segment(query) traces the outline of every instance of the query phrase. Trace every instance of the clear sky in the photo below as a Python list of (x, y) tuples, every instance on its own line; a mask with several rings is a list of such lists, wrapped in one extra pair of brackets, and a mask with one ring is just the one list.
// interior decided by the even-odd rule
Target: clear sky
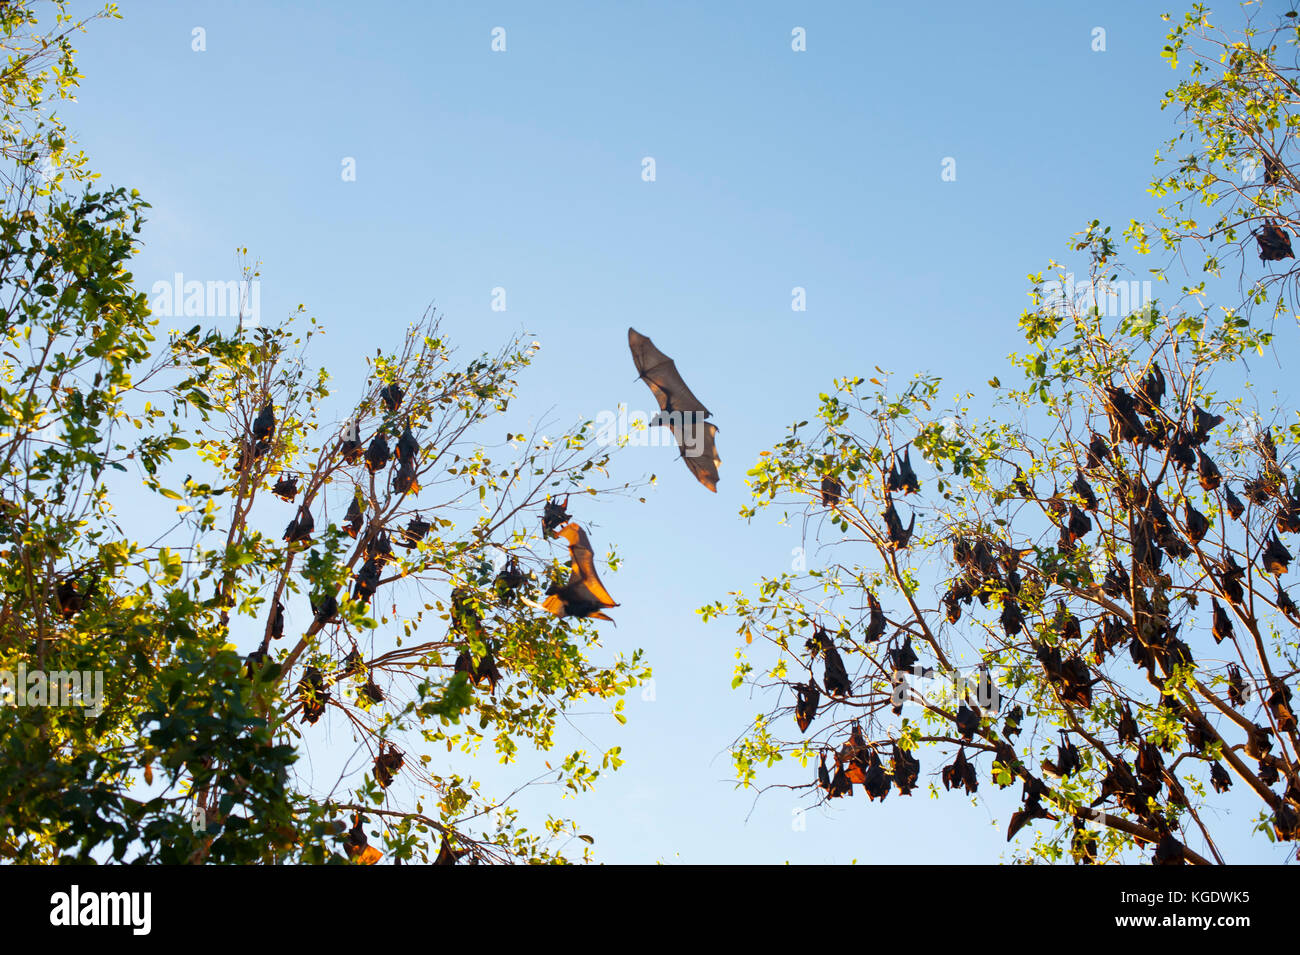
[[(915, 795), (870, 805), (860, 797), (810, 812), (800, 832), (791, 811), (811, 801), (780, 789), (761, 797), (734, 788), (727, 746), (768, 702), (729, 690), (736, 637), (728, 623), (700, 624), (695, 608), (788, 567), (800, 530), (736, 517), (748, 497), (742, 475), (838, 375), (927, 370), (945, 376), (953, 392), (985, 381), (1021, 343), (1015, 321), (1027, 303), (1025, 275), (1064, 255), (1065, 239), (1095, 216), (1120, 227), (1153, 211), (1146, 189), (1155, 150), (1176, 121), (1158, 105), (1174, 76), (1160, 55), (1168, 6), (1122, 0), (1076, 4), (1025, 2), (426, 3), (126, 2), (123, 21), (96, 24), (78, 44), (85, 83), (68, 122), (105, 182), (138, 188), (153, 206), (134, 273), (143, 291), (179, 272), (200, 281), (236, 279), (236, 247), (263, 261), (260, 307), (265, 320), (285, 316), (300, 302), (329, 328), (315, 356), (348, 397), (360, 386), (358, 354), (391, 344), (433, 302), (467, 351), (487, 348), (522, 327), (543, 345), (521, 389), (529, 408), (566, 422), (653, 399), (634, 378), (625, 332), (633, 325), (671, 355), (718, 422), (722, 477), (716, 497), (698, 486), (669, 448), (632, 449), (621, 454), (617, 478), (659, 473), (646, 504), (618, 500), (581, 513), (599, 553), (613, 540), (625, 562), (604, 580), (621, 605), (607, 647), (645, 647), (655, 672), (655, 700), (629, 699), (627, 727), (600, 713), (575, 718), (570, 743), (622, 746), (627, 765), (576, 802), (538, 791), (520, 807), (574, 814), (607, 862), (997, 862), (1007, 847), (990, 820), (1006, 806)], [(1276, 858), (1266, 847), (1229, 840), (1229, 861)], [(789, 764), (769, 780), (802, 784), (810, 775)], [(793, 287), (806, 288), (807, 311), (791, 311)], [(806, 30), (806, 52), (791, 50), (793, 28)], [(940, 180), (945, 156), (956, 160), (956, 181)], [(493, 28), (505, 28), (506, 51), (491, 50)], [(1105, 28), (1105, 52), (1093, 52), (1093, 28)], [(490, 308), (496, 287), (506, 289), (506, 311)], [(654, 157), (655, 181), (643, 181), (643, 158)], [(203, 28), (206, 50), (192, 50), (194, 28)], [(341, 176), (345, 159), (355, 159), (355, 182)]]

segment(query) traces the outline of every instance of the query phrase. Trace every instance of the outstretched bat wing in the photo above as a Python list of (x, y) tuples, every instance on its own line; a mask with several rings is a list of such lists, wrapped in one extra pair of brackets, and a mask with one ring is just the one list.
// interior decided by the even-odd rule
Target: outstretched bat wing
[(715, 439), (718, 428), (710, 422), (699, 420), (692, 422), (681, 422), (670, 429), (681, 446), (681, 454), (687, 466), (699, 482), (715, 494), (719, 476), (718, 466), (722, 463), (717, 452)]
[[(585, 531), (576, 523), (571, 522), (556, 533), (568, 542), (572, 561), (570, 580), (558, 593), (548, 596), (542, 605), (547, 611), (562, 615), (566, 604), (588, 604), (606, 608), (618, 606), (599, 579), (594, 562), (594, 554)], [(593, 611), (588, 616), (609, 620), (605, 615)]]
[(656, 348), (650, 339), (629, 328), (628, 333), (629, 345), (638, 375), (653, 392), (663, 412), (695, 413), (702, 417), (708, 417), (710, 412), (691, 391), (680, 375), (673, 360)]

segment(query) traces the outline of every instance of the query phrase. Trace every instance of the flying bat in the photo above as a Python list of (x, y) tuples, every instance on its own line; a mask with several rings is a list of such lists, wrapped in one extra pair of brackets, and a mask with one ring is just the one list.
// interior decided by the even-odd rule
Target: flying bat
[(650, 339), (629, 328), (628, 333), (629, 346), (639, 378), (645, 382), (655, 396), (663, 414), (697, 415), (701, 418), (709, 418), (710, 412), (691, 391), (679, 374), (673, 360), (656, 348)]
[[(557, 535), (568, 541), (571, 559), (571, 573), (568, 582), (562, 586), (553, 586), (540, 608), (560, 617), (568, 616), (613, 621), (601, 610), (618, 606), (599, 579), (594, 562), (594, 555), (588, 537), (578, 524), (571, 522), (559, 530)], [(538, 606), (525, 598), (525, 602), (534, 607)]]
[(715, 447), (716, 426), (702, 420), (711, 414), (685, 383), (672, 360), (657, 348), (649, 338), (629, 327), (628, 334), (629, 346), (639, 378), (647, 384), (659, 404), (660, 413), (650, 422), (651, 426), (668, 426), (682, 448), (682, 456), (697, 480), (711, 491), (716, 491), (720, 461)]

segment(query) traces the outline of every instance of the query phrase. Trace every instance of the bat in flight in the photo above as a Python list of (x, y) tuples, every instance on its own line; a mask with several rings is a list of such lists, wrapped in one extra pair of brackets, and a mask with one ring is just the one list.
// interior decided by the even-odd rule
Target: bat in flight
[(661, 410), (649, 423), (653, 426), (668, 426), (681, 446), (682, 456), (688, 467), (700, 483), (715, 493), (721, 461), (716, 450), (715, 438), (718, 428), (705, 420), (711, 413), (685, 384), (672, 359), (656, 348), (649, 338), (629, 327), (628, 334), (629, 346), (639, 378), (646, 383), (656, 398)]
[(570, 578), (564, 586), (553, 586), (540, 606), (522, 597), (525, 603), (561, 617), (569, 616), (612, 621), (602, 610), (618, 606), (599, 579), (595, 566), (593, 552), (587, 536), (578, 524), (571, 522), (556, 533), (568, 542), (572, 561)]

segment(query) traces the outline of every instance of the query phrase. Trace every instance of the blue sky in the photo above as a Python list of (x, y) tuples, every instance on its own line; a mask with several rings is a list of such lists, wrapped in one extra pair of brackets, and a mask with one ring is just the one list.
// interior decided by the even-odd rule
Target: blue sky
[[(955, 391), (983, 383), (1021, 343), (1015, 321), (1027, 303), (1025, 275), (1063, 256), (1065, 238), (1095, 217), (1122, 226), (1153, 211), (1146, 189), (1156, 148), (1174, 127), (1158, 103), (1174, 76), (1161, 57), (1163, 7), (1137, 2), (973, 4), (938, 1), (926, 4), (836, 3), (123, 3), (124, 21), (96, 24), (78, 44), (84, 89), (65, 116), (105, 182), (138, 188), (153, 207), (134, 272), (142, 290), (178, 272), (200, 281), (235, 279), (237, 246), (262, 260), (262, 317), (284, 317), (300, 302), (329, 328), (315, 355), (347, 397), (361, 384), (357, 355), (390, 342), (432, 302), (467, 352), (488, 348), (522, 327), (543, 345), (522, 386), (527, 406), (567, 422), (618, 406), (651, 407), (626, 351), (626, 327), (635, 326), (671, 355), (718, 422), (723, 478), (715, 497), (700, 488), (668, 448), (631, 449), (620, 457), (620, 480), (654, 470), (662, 479), (645, 504), (610, 502), (583, 513), (598, 551), (615, 541), (625, 564), (605, 581), (621, 605), (605, 646), (646, 648), (655, 671), (655, 700), (630, 699), (627, 727), (597, 713), (573, 721), (598, 746), (621, 745), (628, 765), (579, 800), (562, 805), (549, 790), (527, 796), (522, 807), (575, 814), (607, 862), (995, 862), (1007, 848), (989, 821), (1003, 809), (925, 796), (810, 810), (803, 832), (790, 825), (805, 797), (735, 791), (727, 746), (766, 703), (729, 690), (736, 637), (728, 624), (701, 625), (695, 608), (787, 567), (798, 530), (735, 516), (748, 497), (742, 475), (793, 421), (810, 417), (832, 377), (882, 369), (940, 373)], [(1264, 848), (1233, 841), (1232, 862), (1272, 856)], [(807, 312), (791, 312), (792, 287), (806, 288)], [(943, 158), (956, 159), (956, 182), (940, 181)], [(792, 28), (806, 29), (807, 51), (791, 50)], [(491, 51), (491, 30), (506, 29), (506, 51)], [(506, 289), (507, 311), (491, 310), (493, 288)], [(1093, 27), (1106, 29), (1106, 51), (1092, 51)], [(191, 50), (193, 28), (205, 30), (206, 51)], [(356, 181), (340, 177), (345, 157), (356, 159)], [(655, 158), (656, 181), (641, 179), (645, 156)], [(793, 767), (771, 781), (806, 782)]]

